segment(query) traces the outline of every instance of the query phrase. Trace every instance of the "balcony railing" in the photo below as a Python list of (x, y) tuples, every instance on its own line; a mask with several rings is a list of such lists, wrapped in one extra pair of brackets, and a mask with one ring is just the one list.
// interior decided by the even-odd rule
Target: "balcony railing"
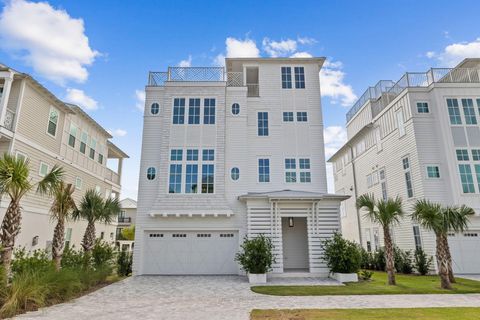
[(148, 86), (163, 86), (165, 82), (168, 78), (168, 72), (149, 72)]
[(232, 87), (240, 87), (244, 86), (243, 77), (243, 72), (228, 72), (227, 75), (227, 86)]
[(114, 183), (118, 185), (119, 183), (120, 185), (119, 176), (116, 172), (115, 172), (112, 170), (107, 168), (105, 172), (105, 179)]
[(256, 84), (247, 84), (247, 97), (259, 97), (259, 87), (258, 83)]
[(13, 131), (13, 128), (15, 116), (15, 112), (14, 112), (11, 110), (7, 109), (5, 114), (4, 125), (5, 128), (11, 131)]
[(166, 82), (222, 82), (226, 80), (225, 72), (223, 67), (169, 67), (167, 72), (149, 72), (148, 85), (151, 86), (164, 86)]
[(131, 223), (131, 217), (118, 217), (118, 223)]
[(358, 112), (365, 103), (370, 100), (372, 101), (372, 116), (375, 117), (377, 115), (406, 88), (427, 87), (434, 83), (480, 83), (480, 69), (474, 68), (433, 68), (428, 71), (423, 73), (405, 73), (395, 84), (391, 81), (381, 81), (383, 84), (379, 86), (380, 82), (377, 86), (368, 88), (365, 92), (349, 111), (345, 117), (348, 123)]

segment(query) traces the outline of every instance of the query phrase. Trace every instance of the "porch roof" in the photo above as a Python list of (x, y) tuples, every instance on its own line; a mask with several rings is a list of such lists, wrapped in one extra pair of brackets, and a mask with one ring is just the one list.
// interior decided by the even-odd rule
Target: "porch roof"
[(339, 200), (341, 201), (350, 198), (350, 196), (337, 194), (319, 193), (315, 192), (291, 190), (287, 189), (288, 190), (282, 190), (266, 192), (250, 192), (244, 195), (238, 197), (239, 200), (256, 199), (260, 199), (265, 198), (271, 200), (334, 200)]

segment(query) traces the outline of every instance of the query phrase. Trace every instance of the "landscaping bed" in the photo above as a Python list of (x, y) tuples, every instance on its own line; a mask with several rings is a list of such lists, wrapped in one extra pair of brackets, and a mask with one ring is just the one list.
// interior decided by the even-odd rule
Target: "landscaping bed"
[(461, 278), (457, 278), (457, 283), (453, 284), (453, 289), (449, 290), (441, 289), (438, 276), (431, 276), (409, 275), (397, 274), (397, 285), (393, 286), (387, 285), (387, 274), (383, 272), (375, 272), (370, 281), (363, 281), (356, 283), (348, 283), (344, 286), (255, 286), (251, 287), (252, 291), (257, 293), (280, 296), (312, 296), (335, 295), (371, 295), (394, 294), (450, 294), (473, 293), (480, 293), (480, 282)]

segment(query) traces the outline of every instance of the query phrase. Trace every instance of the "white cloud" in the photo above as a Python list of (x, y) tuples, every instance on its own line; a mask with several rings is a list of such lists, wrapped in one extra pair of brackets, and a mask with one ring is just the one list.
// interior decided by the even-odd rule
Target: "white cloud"
[(480, 38), (478, 38), (473, 41), (469, 42), (454, 43), (447, 46), (445, 48), (442, 52), (438, 53), (431, 51), (427, 52), (426, 55), (429, 58), (436, 58), (440, 64), (444, 66), (453, 67), (466, 58), (480, 58)]
[(331, 61), (331, 62), (327, 60), (322, 68), (320, 73), (321, 93), (323, 96), (331, 98), (331, 103), (335, 104), (340, 102), (342, 106), (350, 106), (358, 99), (354, 92), (352, 86), (344, 82), (345, 74), (342, 70), (343, 66), (341, 62), (335, 61)]
[(111, 134), (114, 137), (122, 137), (126, 136), (127, 132), (126, 130), (118, 128), (118, 129), (111, 130), (107, 130), (107, 132)]
[(223, 66), (225, 65), (225, 57), (229, 58), (233, 57), (235, 58), (256, 57), (260, 57), (260, 51), (256, 45), (255, 41), (247, 38), (243, 40), (234, 38), (232, 37), (228, 37), (225, 42), (226, 48), (226, 54), (222, 53), (216, 56), (213, 61), (214, 65)]
[(145, 105), (145, 100), (146, 96), (145, 91), (141, 90), (135, 90), (136, 108), (142, 111), (144, 111)]
[(345, 128), (341, 126), (329, 126), (324, 129), (324, 136), (325, 154), (327, 160), (329, 158), (344, 145), (347, 140), (347, 133)]
[(297, 41), (290, 39), (278, 41), (270, 40), (269, 38), (265, 37), (262, 42), (262, 49), (271, 57), (278, 57), (285, 56), (289, 55), (293, 53), (297, 50)]
[(23, 0), (12, 0), (7, 2), (0, 16), (0, 46), (4, 49), (12, 52), (15, 57), (19, 57), (34, 69), (39, 74), (59, 84), (64, 84), (68, 79), (83, 83), (88, 77), (87, 66), (92, 64), (99, 53), (90, 47), (88, 38), (85, 34), (83, 19), (72, 18), (65, 10), (58, 10), (45, 2), (31, 2)]
[(98, 102), (92, 98), (85, 94), (83, 90), (71, 88), (67, 88), (67, 94), (65, 98), (66, 102), (69, 102), (77, 105), (87, 110), (96, 110), (98, 107)]
[(295, 52), (294, 54), (289, 57), (292, 58), (309, 58), (313, 56), (310, 53), (306, 52)]
[(317, 43), (317, 42), (314, 38), (306, 37), (298, 37), (297, 39), (298, 43), (302, 44), (303, 45), (311, 45)]
[(180, 67), (191, 67), (192, 60), (192, 56), (190, 54), (187, 59), (183, 60), (180, 61), (178, 65)]

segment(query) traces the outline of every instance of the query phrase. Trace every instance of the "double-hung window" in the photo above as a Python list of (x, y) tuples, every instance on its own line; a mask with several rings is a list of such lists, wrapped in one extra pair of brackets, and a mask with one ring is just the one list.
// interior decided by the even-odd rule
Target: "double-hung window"
[(101, 164), (103, 164), (103, 158), (104, 160), (103, 152), (104, 154), (103, 145), (101, 144), (99, 144), (98, 149), (98, 162)]
[(204, 99), (204, 124), (215, 124), (215, 112), (216, 100), (211, 98), (207, 98), (209, 99)]
[(90, 147), (89, 156), (91, 159), (95, 159), (96, 146), (97, 142), (96, 139), (92, 138), (90, 138)]
[(173, 124), (184, 124), (185, 110), (185, 98), (175, 98), (174, 100), (173, 113)]
[(294, 67), (295, 77), (295, 88), (298, 89), (304, 89), (305, 87), (305, 82), (304, 67)]
[(420, 230), (419, 226), (413, 226), (413, 231), (415, 246), (416, 250), (421, 250), (422, 248), (422, 243), (421, 239)]
[(189, 107), (188, 120), (188, 124), (199, 124), (200, 122), (200, 99), (198, 98), (192, 98), (190, 99), (189, 100)]
[(306, 158), (300, 158), (299, 160), (300, 178), (300, 182), (303, 183), (310, 183), (311, 181), (310, 163), (310, 159)]
[(215, 154), (214, 149), (204, 149), (202, 152), (202, 182), (201, 193), (214, 193), (214, 175), (215, 171), (213, 162), (215, 159)]
[(59, 118), (59, 111), (56, 109), (52, 107), (51, 106), (49, 113), (49, 118), (47, 130), (48, 134), (49, 134), (54, 137), (56, 136), (56, 132)]
[(268, 112), (258, 112), (257, 116), (258, 118), (258, 136), (267, 136), (269, 135), (268, 126)]
[(291, 89), (292, 87), (292, 80), (291, 67), (281, 67), (282, 86), (283, 89)]
[(172, 163), (170, 164), (169, 185), (169, 193), (181, 193), (181, 189), (182, 171), (182, 165), (177, 163)]
[(259, 182), (264, 183), (270, 182), (270, 164), (269, 159), (258, 159), (258, 178)]
[(185, 193), (197, 193), (198, 185), (198, 164), (191, 164), (187, 163), (186, 168), (186, 174), (185, 189)]
[(458, 101), (457, 99), (447, 99), (448, 115), (449, 113), (450, 124), (455, 125), (463, 124), (462, 123)]
[(409, 159), (410, 158), (406, 157), (402, 159), (402, 161), (406, 185), (407, 194), (408, 198), (412, 198), (413, 196), (413, 189), (411, 173)]
[(88, 135), (87, 133), (83, 131), (81, 135), (80, 148), (80, 152), (84, 154), (86, 153), (86, 148), (88, 139)]
[(292, 112), (283, 112), (283, 122), (293, 122), (294, 120), (294, 113)]
[(71, 123), (70, 127), (70, 131), (69, 136), (68, 145), (72, 147), (73, 148), (75, 148), (75, 144), (77, 132), (77, 128), (75, 124), (73, 123)]
[(465, 123), (468, 125), (476, 125), (477, 123), (474, 106), (473, 103), (473, 99), (461, 99), (465, 118)]
[(296, 159), (294, 158), (286, 158), (285, 161), (285, 182), (288, 183), (293, 183), (297, 182), (296, 169)]
[(308, 120), (307, 116), (307, 112), (297, 112), (297, 122), (307, 122)]
[[(472, 172), (470, 164), (459, 164), (459, 171), (462, 187), (463, 193), (475, 193), (475, 189), (474, 185)], [(478, 178), (478, 171), (477, 173), (477, 180)]]
[(386, 178), (385, 169), (380, 169), (379, 172), (379, 177), (381, 188), (382, 195), (382, 199), (385, 201), (388, 199), (386, 182)]

